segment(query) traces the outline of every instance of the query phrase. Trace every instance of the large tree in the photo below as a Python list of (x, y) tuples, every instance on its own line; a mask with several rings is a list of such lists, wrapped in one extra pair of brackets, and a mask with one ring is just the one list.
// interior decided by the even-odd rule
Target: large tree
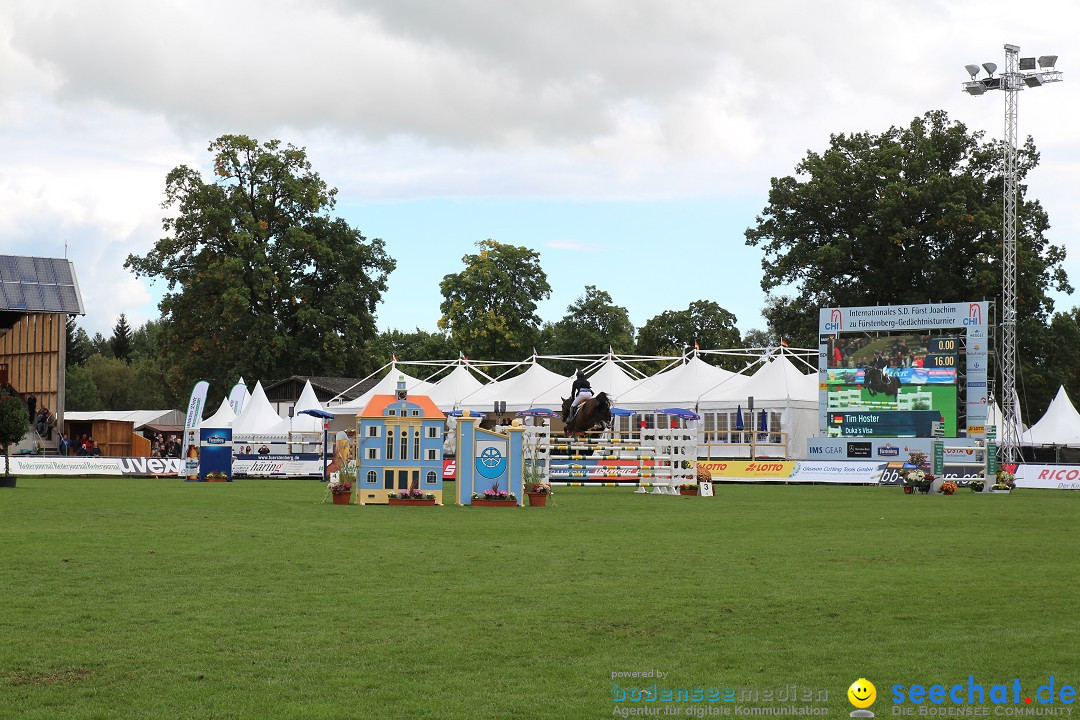
[[(1001, 249), (1003, 202), (1002, 143), (983, 141), (983, 132), (971, 132), (961, 123), (950, 121), (944, 111), (931, 111), (905, 128), (893, 127), (879, 135), (865, 133), (833, 135), (824, 153), (811, 152), (795, 167), (796, 175), (772, 179), (768, 206), (746, 234), (747, 244), (764, 250), (762, 288), (771, 294), (764, 312), (775, 334), (808, 347), (816, 345), (818, 309), (824, 307), (997, 299), (1001, 294)], [(1049, 243), (1044, 233), (1050, 225), (1040, 204), (1023, 196), (1023, 178), (1037, 165), (1038, 155), (1030, 137), (1017, 155), (1021, 197), (1018, 209), (1018, 312), (1022, 320), (1020, 339), (1034, 334), (1022, 324), (1044, 326), (1053, 306), (1045, 291), (1050, 287), (1071, 292), (1062, 265), (1065, 250)], [(773, 294), (793, 287), (795, 295)]]
[[(656, 355), (677, 355), (696, 347), (700, 349), (719, 349), (737, 347), (740, 343), (740, 334), (736, 326), (737, 317), (713, 301), (700, 300), (691, 302), (685, 311), (666, 311), (648, 320), (638, 333), (638, 353)], [(725, 356), (704, 356), (705, 361), (715, 364), (729, 366), (735, 365), (734, 361), (720, 359)], [(742, 368), (740, 362), (735, 369)]]
[[(544, 354), (570, 355), (589, 354), (602, 354), (612, 351), (618, 354), (633, 353), (635, 328), (625, 307), (615, 305), (610, 294), (592, 285), (586, 285), (583, 294), (567, 307), (567, 314), (557, 322), (545, 325), (542, 329), (540, 347)], [(554, 361), (550, 369), (566, 374), (572, 373), (581, 363)]]
[(121, 313), (114, 326), (113, 330), (113, 334), (110, 340), (110, 346), (114, 357), (125, 362), (130, 362), (132, 349), (132, 332), (130, 327), (127, 322), (125, 313)]
[(312, 169), (304, 150), (275, 140), (263, 143), (241, 135), (225, 135), (212, 142), (213, 179), (206, 182), (197, 170), (182, 165), (168, 173), (163, 207), (176, 213), (164, 219), (165, 235), (146, 256), (129, 255), (125, 265), (139, 275), (164, 279), (168, 289), (160, 304), (167, 338), (161, 349), (174, 369), (168, 376), (180, 394), (200, 377), (224, 390), (239, 376), (269, 380), (295, 374), (343, 374), (355, 372), (361, 361), (356, 350), (376, 335), (375, 308), (386, 288), (386, 277), (395, 265), (379, 239), (369, 240), (342, 219), (331, 217), (337, 194)]
[(449, 332), (454, 345), (473, 358), (493, 360), (519, 360), (530, 352), (539, 340), (540, 319), (536, 313), (537, 302), (550, 296), (551, 288), (539, 263), (539, 254), (525, 247), (514, 246), (487, 239), (477, 243), (479, 253), (465, 255), (462, 259), (466, 266), (463, 272), (445, 275), (439, 286), (444, 299), (440, 306), (439, 328)]
[(69, 315), (66, 322), (66, 363), (68, 367), (85, 364), (93, 350), (89, 336), (84, 329), (77, 326), (74, 317)]

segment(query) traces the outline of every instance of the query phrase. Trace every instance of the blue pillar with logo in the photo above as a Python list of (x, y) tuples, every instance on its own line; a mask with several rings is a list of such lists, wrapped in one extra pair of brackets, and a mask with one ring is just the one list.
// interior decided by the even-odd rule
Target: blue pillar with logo
[(515, 494), (518, 506), (523, 504), (523, 428), (519, 425), (509, 428), (505, 435), (478, 428), (476, 424), (477, 418), (465, 414), (458, 420), (456, 458), (458, 504), (471, 506), (473, 493), (481, 494), (497, 483), (500, 489)]

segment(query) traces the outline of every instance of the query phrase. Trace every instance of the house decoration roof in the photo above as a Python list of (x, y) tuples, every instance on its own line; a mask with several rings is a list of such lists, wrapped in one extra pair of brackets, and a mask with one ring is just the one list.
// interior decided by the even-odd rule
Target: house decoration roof
[(427, 418), (445, 419), (445, 416), (428, 396), (422, 395), (411, 395), (405, 400), (400, 400), (394, 395), (374, 395), (358, 415), (362, 418), (384, 418), (387, 407), (397, 403), (406, 402), (414, 404), (420, 407), (423, 413), (422, 417)]

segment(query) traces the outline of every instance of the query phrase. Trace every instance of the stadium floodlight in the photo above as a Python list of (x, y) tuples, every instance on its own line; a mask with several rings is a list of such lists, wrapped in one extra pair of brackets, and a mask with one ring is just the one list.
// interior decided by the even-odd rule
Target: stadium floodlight
[(974, 64), (969, 64), (964, 66), (973, 81), (976, 80), (979, 70), (979, 66)]
[(961, 84), (965, 93), (977, 96), (994, 89), (1005, 90), (1005, 148), (1002, 172), (1004, 187), (1001, 338), (1000, 364), (1001, 391), (998, 396), (1002, 410), (999, 429), (1000, 447), (999, 459), (1002, 464), (1016, 463), (1019, 455), (1018, 414), (1015, 389), (1017, 338), (1017, 224), (1018, 202), (1017, 121), (1017, 91), (1063, 80), (1060, 72), (1055, 69), (1058, 55), (1045, 55), (1036, 60), (1040, 70), (1036, 71), (1034, 58), (1019, 58), (1019, 46), (1006, 44), (1006, 67), (999, 77), (994, 77), (998, 65), (991, 62), (982, 63), (989, 76), (977, 81), (971, 65), (965, 67), (972, 79)]

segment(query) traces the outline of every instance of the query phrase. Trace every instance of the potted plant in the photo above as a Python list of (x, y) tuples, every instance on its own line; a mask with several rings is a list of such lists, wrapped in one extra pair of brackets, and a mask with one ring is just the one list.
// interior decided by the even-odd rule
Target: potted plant
[(1015, 486), (1015, 475), (1003, 469), (997, 472), (996, 481), (991, 490), (995, 493), (1010, 493)]
[(678, 485), (678, 490), (680, 495), (693, 496), (698, 496), (698, 487), (696, 483), (685, 483)]
[(517, 499), (515, 494), (500, 489), (498, 481), (495, 481), (490, 488), (481, 493), (473, 493), (472, 498), (472, 504), (475, 506), (516, 506)]
[(905, 494), (928, 493), (931, 486), (935, 479), (935, 475), (924, 468), (926, 461), (925, 453), (918, 451), (912, 451), (909, 456), (909, 460), (907, 464), (912, 466), (903, 471), (903, 485)]
[(346, 505), (350, 504), (351, 499), (352, 483), (343, 481), (340, 475), (336, 478), (332, 478), (327, 485), (327, 487), (332, 496), (333, 504)]
[(946, 495), (952, 495), (957, 491), (958, 487), (957, 483), (952, 481), (945, 481), (941, 487), (941, 492)]
[(11, 474), (10, 453), (10, 447), (18, 443), (26, 433), (28, 421), (26, 403), (20, 398), (7, 392), (6, 388), (0, 392), (0, 445), (3, 445), (5, 461), (4, 475), (0, 479), (0, 487), (16, 487), (16, 476)]
[(436, 503), (436, 497), (434, 493), (430, 492), (425, 493), (415, 487), (408, 490), (404, 490), (399, 492), (391, 492), (388, 496), (388, 504), (399, 506), (434, 506)]
[(544, 472), (533, 457), (524, 469), (524, 488), (529, 500), (529, 505), (537, 507), (545, 507), (549, 494), (551, 494), (551, 485), (545, 481)]
[(551, 493), (551, 488), (550, 484), (541, 482), (535, 482), (526, 486), (526, 493), (528, 497), (530, 506), (541, 507), (545, 507), (548, 497)]
[(214, 471), (216, 472), (211, 472), (206, 475), (207, 482), (228, 482), (228, 475), (224, 472), (218, 471)]
[(980, 479), (974, 479), (969, 482), (968, 487), (974, 492), (982, 492), (985, 486), (984, 480)]

